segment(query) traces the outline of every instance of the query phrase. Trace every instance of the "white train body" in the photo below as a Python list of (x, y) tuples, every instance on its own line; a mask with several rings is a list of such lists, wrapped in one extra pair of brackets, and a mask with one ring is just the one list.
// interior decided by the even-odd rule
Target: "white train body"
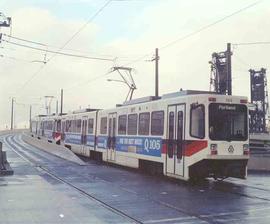
[(44, 138), (56, 143), (64, 145), (76, 153), (84, 156), (101, 159), (108, 162), (135, 168), (161, 170), (164, 175), (186, 180), (195, 177), (230, 177), (245, 178), (247, 162), (249, 157), (248, 121), (247, 98), (234, 96), (217, 95), (195, 91), (184, 91), (176, 93), (164, 95), (161, 99), (149, 101), (145, 99), (140, 102), (135, 100), (126, 105), (106, 110), (97, 110), (81, 113), (76, 113), (60, 116), (42, 117), (32, 121), (32, 132), (40, 138)]

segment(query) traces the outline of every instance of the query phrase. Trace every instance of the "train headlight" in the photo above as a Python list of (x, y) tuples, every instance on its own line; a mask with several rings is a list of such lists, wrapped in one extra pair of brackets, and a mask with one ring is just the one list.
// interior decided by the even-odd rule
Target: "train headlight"
[(211, 155), (217, 155), (217, 144), (211, 144), (210, 147)]
[(249, 155), (249, 145), (248, 144), (244, 144), (243, 147), (243, 154), (245, 155)]

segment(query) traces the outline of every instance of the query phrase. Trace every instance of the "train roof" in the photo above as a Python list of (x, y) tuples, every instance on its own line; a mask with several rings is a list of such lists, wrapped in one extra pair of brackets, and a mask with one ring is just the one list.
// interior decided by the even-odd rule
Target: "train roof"
[[(123, 104), (117, 104), (116, 107), (120, 107), (127, 108), (132, 105), (140, 104), (144, 104), (150, 102), (159, 102), (159, 101), (181, 97), (188, 96), (190, 97), (198, 95), (215, 95), (221, 97), (237, 97), (246, 98), (248, 97), (240, 96), (231, 96), (219, 94), (215, 92), (198, 90), (183, 90), (181, 89), (180, 91), (171, 93), (164, 94), (160, 97), (150, 96), (139, 98), (124, 102)], [(75, 115), (83, 116), (85, 112), (86, 113), (100, 111), (115, 110), (115, 108), (107, 109), (102, 109), (84, 108), (86, 109), (72, 111), (66, 114), (62, 114), (56, 115), (57, 114), (48, 115), (41, 115), (37, 116), (40, 118), (44, 118), (43, 117), (51, 119), (55, 119), (55, 117), (72, 116), (72, 115), (77, 116)]]
[(216, 94), (218, 93), (209, 91), (193, 90), (179, 90), (181, 91), (165, 94), (164, 94), (160, 97), (150, 96), (139, 98), (124, 102), (122, 105), (116, 105), (119, 106), (125, 106), (132, 105), (136, 104), (149, 102), (151, 101), (173, 98), (181, 96), (194, 95), (203, 94), (207, 94), (218, 95)]
[(181, 91), (171, 93), (165, 94), (162, 95), (161, 99), (165, 99), (177, 97), (182, 96), (192, 95), (205, 94), (211, 94), (218, 95), (218, 93), (209, 91), (193, 90), (179, 90)]
[(87, 108), (83, 109), (72, 111), (72, 114), (76, 114), (90, 112), (100, 110), (98, 109)]

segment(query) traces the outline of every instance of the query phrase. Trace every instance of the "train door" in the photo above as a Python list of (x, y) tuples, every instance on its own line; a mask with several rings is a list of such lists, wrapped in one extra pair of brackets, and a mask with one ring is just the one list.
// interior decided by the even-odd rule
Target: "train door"
[(83, 118), (82, 120), (82, 124), (81, 139), (81, 151), (82, 149), (81, 153), (86, 156), (89, 156), (89, 151), (86, 146), (87, 142), (87, 118)]
[(109, 122), (108, 143), (107, 156), (108, 160), (113, 161), (115, 161), (115, 153), (116, 153), (115, 149), (116, 143), (116, 119), (117, 115), (116, 113), (112, 113), (110, 114), (109, 115)]
[(166, 166), (166, 171), (168, 174), (172, 174), (182, 176), (184, 175), (184, 160), (183, 156), (184, 144), (183, 144), (185, 136), (184, 134), (185, 126), (185, 105), (174, 105), (168, 107), (168, 115), (167, 132), (168, 146), (167, 144)]
[(66, 123), (67, 122), (63, 120), (61, 126), (61, 140), (64, 141), (65, 139), (66, 124)]
[(86, 145), (87, 137), (87, 121), (88, 120), (84, 119), (82, 121), (82, 128), (81, 143), (82, 145)]

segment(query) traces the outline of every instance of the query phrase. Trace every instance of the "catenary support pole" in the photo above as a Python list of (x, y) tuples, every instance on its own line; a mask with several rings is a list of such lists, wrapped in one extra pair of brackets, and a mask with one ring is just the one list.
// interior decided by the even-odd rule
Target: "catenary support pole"
[(158, 97), (159, 95), (159, 55), (158, 48), (156, 48), (155, 55), (155, 96)]
[(227, 85), (228, 95), (232, 95), (232, 78), (231, 63), (231, 54), (232, 56), (231, 47), (231, 43), (227, 43), (227, 54), (226, 52), (227, 60)]
[(61, 103), (60, 108), (60, 115), (64, 114), (63, 113), (63, 89), (61, 89), (61, 100), (60, 105)]

